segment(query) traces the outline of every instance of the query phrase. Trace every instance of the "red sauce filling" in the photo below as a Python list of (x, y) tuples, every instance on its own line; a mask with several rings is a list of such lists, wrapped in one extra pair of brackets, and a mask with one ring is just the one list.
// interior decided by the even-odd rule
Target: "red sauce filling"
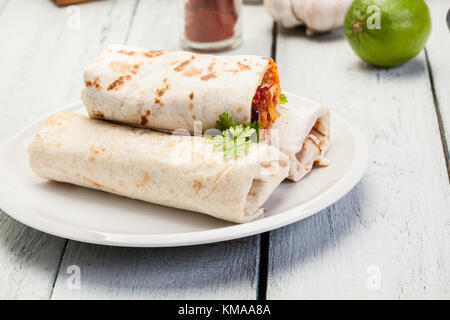
[(279, 102), (279, 96), (280, 92), (279, 79), (276, 65), (271, 58), (269, 61), (269, 67), (266, 72), (261, 83), (257, 89), (252, 101), (252, 121), (260, 120), (263, 129), (267, 129), (271, 127), (272, 124), (280, 115), (276, 109)]

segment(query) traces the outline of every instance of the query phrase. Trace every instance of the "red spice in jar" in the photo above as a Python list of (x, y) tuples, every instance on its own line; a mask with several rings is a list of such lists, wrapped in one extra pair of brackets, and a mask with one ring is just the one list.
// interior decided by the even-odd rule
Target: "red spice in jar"
[(187, 0), (185, 7), (185, 36), (187, 40), (195, 42), (212, 42), (225, 40), (234, 36), (234, 29), (238, 16), (234, 3), (234, 0)]

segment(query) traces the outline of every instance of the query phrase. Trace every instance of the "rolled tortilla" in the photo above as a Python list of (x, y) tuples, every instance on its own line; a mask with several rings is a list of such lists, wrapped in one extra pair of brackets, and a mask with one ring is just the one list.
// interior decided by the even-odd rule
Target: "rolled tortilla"
[(82, 92), (82, 98), (90, 117), (103, 119), (170, 132), (182, 128), (194, 132), (194, 120), (202, 120), (203, 130), (214, 128), (220, 114), (226, 112), (237, 122), (245, 123), (256, 120), (261, 120), (263, 128), (268, 128), (279, 115), (276, 109), (278, 103), (280, 88), (277, 67), (272, 59), (260, 56), (244, 55), (222, 56), (153, 50), (119, 45), (110, 45), (89, 64), (84, 73), (85, 86)]
[(284, 106), (279, 108), (281, 116), (274, 122), (272, 129), (265, 133), (271, 134), (264, 138), (268, 143), (278, 148), (290, 157), (290, 169), (288, 178), (294, 181), (298, 181), (311, 171), (313, 165), (322, 166), (328, 166), (328, 160), (324, 157), (329, 148), (330, 138), (330, 115), (328, 107), (309, 99), (303, 98), (301, 102), (292, 107)]
[(49, 118), (29, 147), (30, 166), (37, 175), (44, 178), (101, 190), (132, 198), (177, 208), (196, 211), (229, 221), (241, 223), (255, 219), (263, 213), (262, 205), (273, 191), (288, 174), (289, 168), (289, 158), (275, 148), (264, 143), (252, 143), (248, 155), (230, 160), (224, 160), (222, 152), (213, 151), (211, 139), (191, 136), (174, 136), (150, 130), (146, 130), (93, 119), (73, 113), (57, 113)]

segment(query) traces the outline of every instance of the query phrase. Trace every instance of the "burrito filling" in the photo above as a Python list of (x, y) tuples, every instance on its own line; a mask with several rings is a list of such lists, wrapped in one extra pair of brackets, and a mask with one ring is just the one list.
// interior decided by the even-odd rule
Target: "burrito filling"
[(271, 127), (271, 125), (280, 115), (276, 109), (279, 102), (280, 88), (279, 83), (279, 79), (276, 65), (271, 58), (269, 61), (269, 66), (263, 77), (261, 83), (257, 89), (252, 101), (252, 122), (259, 120), (261, 123), (262, 129), (267, 129)]

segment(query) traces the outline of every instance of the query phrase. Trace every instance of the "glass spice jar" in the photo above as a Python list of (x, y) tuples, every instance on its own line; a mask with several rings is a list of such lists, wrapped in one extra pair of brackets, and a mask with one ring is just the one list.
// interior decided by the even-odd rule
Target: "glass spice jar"
[(181, 8), (181, 15), (180, 36), (181, 46), (186, 49), (190, 49), (199, 51), (214, 52), (231, 49), (239, 46), (242, 42), (242, 19), (241, 14), (242, 0), (179, 0)]

